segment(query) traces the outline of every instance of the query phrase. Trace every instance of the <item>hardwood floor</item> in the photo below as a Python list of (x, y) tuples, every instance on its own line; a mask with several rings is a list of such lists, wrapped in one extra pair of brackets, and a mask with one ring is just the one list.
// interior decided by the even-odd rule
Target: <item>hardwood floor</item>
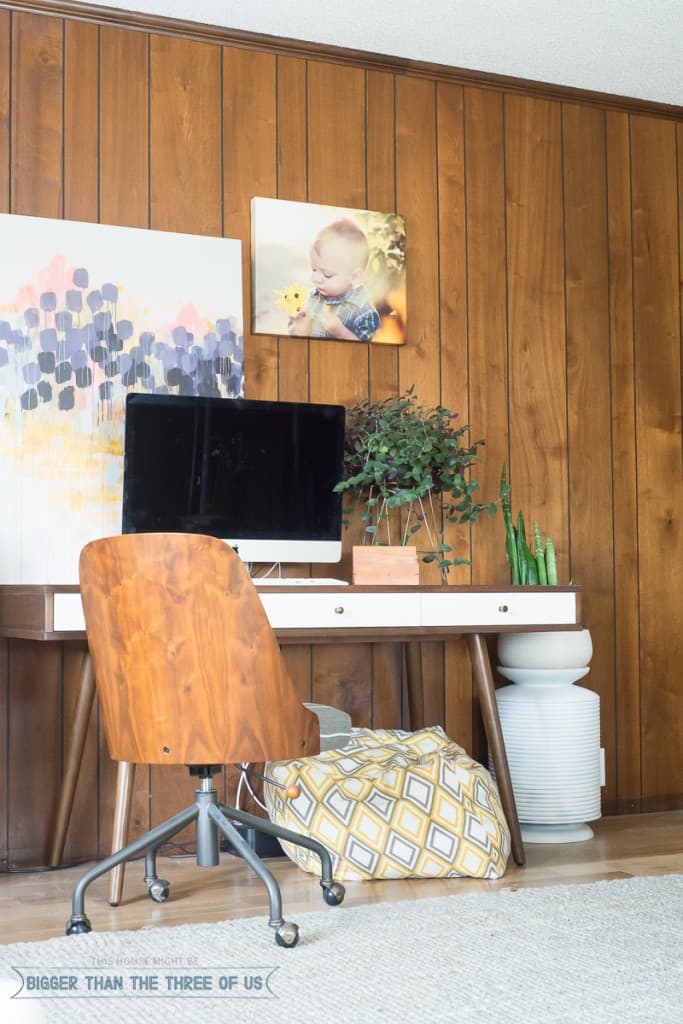
[[(564, 845), (527, 845), (527, 864), (523, 869), (511, 864), (502, 880), (490, 881), (467, 879), (424, 879), (347, 883), (345, 905), (387, 902), (498, 889), (585, 882), (623, 877), (683, 873), (683, 810), (650, 814), (606, 818), (594, 824), (595, 838), (588, 842)], [(107, 903), (108, 876), (102, 877), (89, 888), (85, 907), (95, 930), (106, 931), (213, 921), (230, 918), (267, 915), (267, 899), (261, 883), (239, 859), (223, 854), (220, 866), (213, 869), (198, 869), (193, 856), (159, 859), (159, 873), (171, 882), (171, 896), (167, 904), (154, 904), (145, 893), (142, 861), (128, 866), (123, 904), (113, 909)], [(7, 944), (61, 936), (70, 913), (71, 892), (85, 865), (55, 871), (0, 874), (0, 942)], [(281, 886), (286, 917), (296, 920), (297, 913), (323, 908), (319, 882), (283, 857), (267, 861)]]

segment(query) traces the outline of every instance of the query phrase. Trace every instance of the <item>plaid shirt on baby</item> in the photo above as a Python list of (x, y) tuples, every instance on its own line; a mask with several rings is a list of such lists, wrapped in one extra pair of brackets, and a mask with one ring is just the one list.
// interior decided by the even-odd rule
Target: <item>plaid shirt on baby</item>
[(326, 309), (338, 316), (346, 328), (360, 340), (369, 342), (380, 325), (380, 318), (372, 303), (365, 287), (361, 285), (336, 298), (323, 297), (316, 288), (310, 294), (307, 304), (307, 313), (311, 318), (311, 337), (329, 338), (334, 336), (321, 327), (320, 314)]

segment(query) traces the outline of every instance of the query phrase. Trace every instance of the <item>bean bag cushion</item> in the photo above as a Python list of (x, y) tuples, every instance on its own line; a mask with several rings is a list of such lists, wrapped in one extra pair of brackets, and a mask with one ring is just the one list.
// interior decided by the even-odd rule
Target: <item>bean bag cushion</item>
[[(269, 763), (265, 774), (284, 786), (299, 785), (301, 792), (294, 800), (287, 797), (283, 789), (264, 783), (266, 806), (273, 822), (318, 840), (331, 852), (335, 879), (342, 881), (386, 878), (467, 876), (496, 879), (504, 873), (510, 848), (510, 836), (495, 784), (487, 770), (472, 759), (437, 726), (411, 733), (397, 730), (360, 730), (344, 747), (301, 759)], [(282, 841), (284, 852), (304, 870), (320, 876), (320, 862), (315, 853)]]
[(313, 703), (304, 703), (304, 707), (314, 712), (319, 719), (320, 731), (320, 751), (342, 748), (353, 735), (355, 731), (352, 725), (351, 717), (347, 712), (332, 706)]

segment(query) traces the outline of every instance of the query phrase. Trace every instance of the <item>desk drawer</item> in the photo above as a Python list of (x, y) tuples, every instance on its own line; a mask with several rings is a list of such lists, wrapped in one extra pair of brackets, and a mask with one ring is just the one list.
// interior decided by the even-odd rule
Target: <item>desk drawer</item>
[(340, 628), (417, 627), (420, 623), (420, 596), (416, 593), (363, 594), (338, 592), (334, 593), (300, 593), (274, 594), (269, 592), (259, 594), (272, 627), (278, 629), (294, 628), (298, 629), (317, 628), (331, 629)]
[[(259, 595), (273, 628), (312, 628), (415, 627), (419, 625), (420, 608), (419, 595), (414, 593), (366, 594), (306, 592), (302, 593), (265, 593), (261, 591)], [(80, 596), (76, 593), (55, 593), (54, 598), (54, 632), (86, 630)]]
[(531, 591), (508, 592), (494, 592), (439, 594), (422, 593), (421, 598), (421, 625), (425, 627), (448, 626), (472, 626), (500, 628), (519, 628), (526, 625), (574, 625), (576, 621), (576, 595), (572, 592)]
[(66, 592), (55, 592), (53, 600), (53, 620), (52, 629), (56, 632), (85, 631), (85, 622), (80, 593)]

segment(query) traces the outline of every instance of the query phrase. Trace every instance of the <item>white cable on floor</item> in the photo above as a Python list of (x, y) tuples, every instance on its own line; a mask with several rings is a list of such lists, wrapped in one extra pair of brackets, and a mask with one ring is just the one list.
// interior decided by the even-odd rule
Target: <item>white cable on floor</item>
[(242, 771), (238, 784), (236, 794), (236, 808), (240, 810), (240, 799), (243, 782), (247, 789), (253, 800), (257, 805), (267, 812), (267, 808), (255, 793), (249, 780), (247, 773), (250, 763), (244, 761), (241, 765)]

